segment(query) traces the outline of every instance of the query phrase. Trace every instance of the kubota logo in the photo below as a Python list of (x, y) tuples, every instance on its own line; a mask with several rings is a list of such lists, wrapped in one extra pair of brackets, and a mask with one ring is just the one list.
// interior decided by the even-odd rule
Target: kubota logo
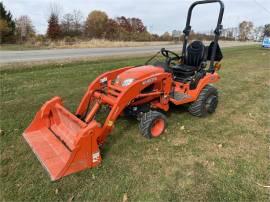
[(152, 83), (158, 79), (155, 77), (152, 78), (148, 79), (142, 82), (143, 86), (144, 85)]

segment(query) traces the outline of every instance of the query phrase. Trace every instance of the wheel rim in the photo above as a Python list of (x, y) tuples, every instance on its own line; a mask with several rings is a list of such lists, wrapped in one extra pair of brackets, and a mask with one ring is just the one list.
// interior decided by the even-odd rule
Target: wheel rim
[(161, 135), (165, 127), (165, 123), (163, 119), (157, 119), (153, 121), (151, 128), (151, 133), (153, 137), (157, 137)]
[(207, 112), (212, 113), (214, 112), (217, 106), (218, 102), (217, 96), (213, 96), (215, 95), (211, 96), (207, 99), (206, 104), (206, 108)]

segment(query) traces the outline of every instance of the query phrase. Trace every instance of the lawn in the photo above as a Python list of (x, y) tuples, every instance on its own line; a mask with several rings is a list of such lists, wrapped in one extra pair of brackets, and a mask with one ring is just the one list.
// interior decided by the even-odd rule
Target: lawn
[(47, 174), (21, 135), (23, 131), (29, 124), (41, 104), (55, 95), (59, 95), (63, 98), (66, 107), (74, 112), (89, 83), (98, 75), (107, 70), (124, 66), (142, 64), (146, 58), (135, 58), (131, 59), (95, 62), (76, 62), (67, 64), (47, 65), (1, 71), (1, 132), (0, 136), (1, 162), (1, 201), (86, 201), (120, 201), (124, 200), (133, 201), (268, 201), (270, 189), (263, 186), (269, 186), (269, 176), (270, 170), (269, 161), (270, 107), (270, 51), (256, 46), (224, 48), (224, 59), (220, 73), (222, 78), (215, 86), (219, 89), (220, 101), (216, 113), (207, 118), (197, 118), (190, 115), (184, 107), (173, 107), (167, 114), (169, 121), (168, 129), (162, 137), (150, 140), (143, 138), (139, 133), (137, 121), (124, 118), (119, 119), (102, 152), (103, 162), (99, 167), (68, 176), (56, 182), (51, 182)]

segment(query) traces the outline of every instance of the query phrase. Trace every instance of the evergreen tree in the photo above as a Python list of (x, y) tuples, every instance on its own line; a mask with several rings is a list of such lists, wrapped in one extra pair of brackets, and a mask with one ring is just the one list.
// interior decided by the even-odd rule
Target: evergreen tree
[(55, 40), (59, 39), (61, 36), (61, 28), (60, 28), (58, 16), (56, 14), (52, 13), (49, 19), (48, 24), (47, 34), (48, 38)]
[(15, 38), (15, 21), (14, 21), (11, 13), (5, 9), (5, 8), (2, 2), (0, 2), (0, 43), (7, 43), (14, 42)]

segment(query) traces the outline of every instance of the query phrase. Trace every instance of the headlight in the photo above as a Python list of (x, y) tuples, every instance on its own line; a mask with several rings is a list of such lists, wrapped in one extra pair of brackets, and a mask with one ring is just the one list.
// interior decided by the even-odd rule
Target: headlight
[(135, 79), (131, 78), (124, 80), (121, 84), (122, 87), (125, 87), (129, 85), (133, 82), (134, 82)]

